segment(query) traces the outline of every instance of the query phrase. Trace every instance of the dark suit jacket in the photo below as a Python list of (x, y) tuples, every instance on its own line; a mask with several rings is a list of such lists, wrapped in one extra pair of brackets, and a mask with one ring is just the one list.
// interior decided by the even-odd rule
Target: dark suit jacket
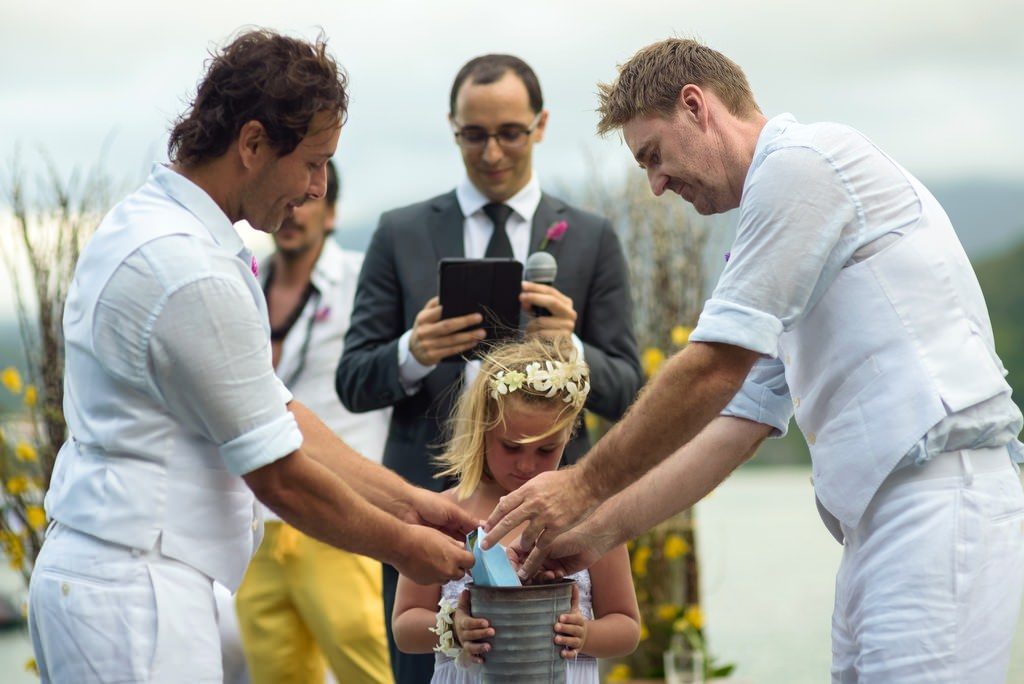
[[(445, 257), (464, 257), (464, 220), (454, 191), (432, 199), (383, 214), (370, 244), (361, 270), (351, 321), (336, 376), (336, 389), (343, 404), (354, 413), (390, 406), (394, 408), (382, 463), (415, 484), (439, 491), (450, 485), (434, 478), (433, 458), (440, 450), (444, 427), (460, 389), (465, 363), (440, 363), (423, 381), (419, 391), (407, 397), (399, 381), (397, 340), (412, 327), (417, 314), (438, 289), (438, 261)], [(549, 225), (565, 219), (569, 226), (562, 239), (547, 246), (559, 263), (555, 287), (572, 299), (577, 313), (575, 332), (582, 342), (591, 373), (591, 391), (585, 408), (611, 419), (620, 418), (642, 385), (642, 373), (632, 328), (632, 310), (626, 264), (618, 238), (607, 220), (580, 210), (544, 194), (533, 218), (529, 253), (537, 251)], [(567, 447), (563, 461), (570, 464), (583, 455), (590, 446), (586, 430), (582, 430)]]

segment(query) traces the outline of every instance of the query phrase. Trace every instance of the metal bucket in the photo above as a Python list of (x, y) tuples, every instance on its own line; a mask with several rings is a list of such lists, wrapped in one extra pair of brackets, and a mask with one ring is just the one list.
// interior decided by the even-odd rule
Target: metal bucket
[(570, 612), (573, 580), (564, 579), (554, 583), (511, 587), (493, 587), (469, 585), (473, 616), (487, 618), (495, 632), (491, 649), (484, 657), (483, 683), (565, 684), (566, 679), (566, 661), (561, 656), (561, 649), (554, 641), (554, 626), (560, 615)]

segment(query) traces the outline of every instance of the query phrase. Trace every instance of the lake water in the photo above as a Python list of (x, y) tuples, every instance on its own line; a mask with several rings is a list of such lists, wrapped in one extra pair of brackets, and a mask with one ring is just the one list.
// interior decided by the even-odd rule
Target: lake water
[[(702, 558), (702, 588), (710, 649), (722, 660), (738, 663), (737, 679), (754, 684), (818, 684), (829, 681), (830, 646), (829, 637), (835, 573), (842, 550), (818, 521), (807, 468), (746, 468), (739, 471), (698, 506), (698, 541)], [(24, 663), (32, 655), (27, 633), (0, 633), (0, 681), (7, 684), (38, 681), (23, 670)], [(1024, 683), (1024, 622), (1017, 631), (1009, 682)], [(17, 576), (0, 573), (0, 590), (17, 586)]]

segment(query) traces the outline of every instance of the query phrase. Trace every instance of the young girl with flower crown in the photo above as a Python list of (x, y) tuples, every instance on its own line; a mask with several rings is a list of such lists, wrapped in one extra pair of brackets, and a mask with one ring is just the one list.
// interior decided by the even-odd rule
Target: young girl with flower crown
[[(579, 421), (580, 413), (590, 388), (588, 367), (580, 361), (570, 340), (554, 341), (533, 338), (496, 348), (486, 355), (471, 387), (459, 398), (450, 427), (450, 440), (439, 461), (443, 468), (437, 477), (456, 477), (458, 485), (445, 493), (476, 518), (486, 519), (503, 495), (514, 490), (539, 473), (557, 469), (563, 451)], [(636, 647), (640, 634), (639, 615), (626, 548), (620, 545), (588, 569), (574, 575), (573, 608), (553, 625), (553, 637), (567, 660), (568, 684), (598, 684), (597, 658), (616, 657), (631, 653)], [(479, 681), (478, 669), (470, 664), (483, 662), (491, 645), (484, 641), (495, 635), (486, 619), (472, 617), (466, 588), (468, 577), (442, 585), (421, 586), (402, 576), (399, 580), (392, 621), (395, 640), (401, 650), (408, 653), (435, 653), (434, 684), (472, 684)], [(437, 617), (439, 604), (445, 612), (458, 604), (450, 623)], [(501, 542), (507, 545), (517, 539), (523, 529), (514, 530)]]

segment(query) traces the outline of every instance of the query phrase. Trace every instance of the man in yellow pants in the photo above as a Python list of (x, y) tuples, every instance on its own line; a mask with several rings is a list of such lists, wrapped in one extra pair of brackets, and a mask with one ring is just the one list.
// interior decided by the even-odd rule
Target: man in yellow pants
[[(266, 536), (251, 563), (237, 595), (237, 613), (252, 683), (324, 682), (326, 662), (339, 684), (391, 682), (381, 594), (381, 566), (377, 561), (328, 546), (305, 535), (280, 520), (266, 508)], [(336, 171), (329, 161), (326, 196), (297, 207), (274, 236), (276, 251), (260, 274), (268, 305), (275, 372), (292, 393), (358, 452), (379, 462), (385, 442), (390, 410), (354, 415), (344, 409), (334, 391), (332, 379), (348, 324), (362, 255), (341, 249), (331, 237), (339, 186)]]

